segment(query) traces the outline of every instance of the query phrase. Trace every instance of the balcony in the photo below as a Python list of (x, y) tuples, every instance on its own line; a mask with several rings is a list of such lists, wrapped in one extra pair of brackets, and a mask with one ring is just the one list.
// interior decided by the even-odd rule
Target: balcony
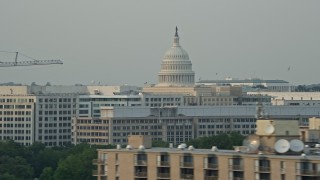
[(243, 165), (229, 165), (229, 169), (233, 170), (234, 171), (243, 171)]
[(218, 165), (217, 164), (209, 163), (208, 162), (206, 169), (218, 169)]
[(305, 176), (320, 176), (320, 171), (309, 169), (297, 169), (296, 172), (297, 174)]
[(260, 172), (265, 172), (263, 173), (270, 172), (270, 167), (266, 166), (260, 166), (257, 168), (259, 171)]
[(158, 173), (157, 176), (159, 178), (169, 178), (170, 180), (170, 173)]
[(102, 171), (94, 170), (92, 172), (93, 177), (94, 176), (103, 176), (107, 175), (107, 172), (105, 172), (101, 170)]
[(162, 166), (170, 166), (170, 162), (168, 161), (160, 161), (158, 162), (159, 164), (157, 165)]
[(191, 162), (181, 162), (180, 165), (182, 167), (193, 167), (193, 163)]
[(137, 160), (135, 163), (135, 165), (142, 166), (146, 166), (147, 165), (147, 161), (145, 160)]
[(233, 177), (232, 180), (245, 180), (245, 178), (239, 177)]
[(205, 176), (205, 180), (217, 180), (220, 179), (216, 176)]
[(181, 179), (187, 179), (190, 180), (188, 179), (193, 179), (194, 175), (192, 174), (181, 174)]
[(135, 177), (143, 178), (147, 178), (147, 172), (146, 171), (144, 172), (137, 172), (135, 173)]
[(104, 164), (105, 164), (107, 163), (99, 159), (93, 159), (92, 162), (93, 165)]

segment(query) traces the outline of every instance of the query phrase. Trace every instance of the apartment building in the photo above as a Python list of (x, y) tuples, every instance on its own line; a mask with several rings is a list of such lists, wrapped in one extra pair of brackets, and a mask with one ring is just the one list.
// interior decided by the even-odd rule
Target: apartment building
[(113, 179), (120, 180), (145, 180), (150, 179), (159, 180), (172, 179), (195, 180), (216, 180), (220, 179), (227, 180), (272, 180), (276, 179), (281, 180), (293, 179), (298, 180), (315, 180), (319, 179), (320, 173), (320, 155), (281, 155), (253, 154), (237, 152), (232, 150), (218, 150), (214, 147), (212, 149), (196, 149), (192, 147), (186, 148), (155, 148), (147, 149), (142, 146), (136, 148), (129, 147), (122, 149), (98, 149), (98, 158), (92, 161), (96, 168), (92, 174), (99, 180)]

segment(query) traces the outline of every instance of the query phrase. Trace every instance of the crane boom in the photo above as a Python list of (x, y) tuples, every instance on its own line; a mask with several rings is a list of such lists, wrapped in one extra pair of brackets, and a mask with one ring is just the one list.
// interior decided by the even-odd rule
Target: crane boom
[(60, 60), (39, 60), (33, 59), (29, 61), (20, 61), (19, 63), (18, 58), (18, 54), (20, 53), (16, 52), (14, 53), (16, 53), (15, 60), (14, 62), (1, 62), (0, 60), (0, 67), (5, 67), (20, 66), (24, 66), (41, 65), (45, 65), (58, 64), (62, 64), (64, 63)]

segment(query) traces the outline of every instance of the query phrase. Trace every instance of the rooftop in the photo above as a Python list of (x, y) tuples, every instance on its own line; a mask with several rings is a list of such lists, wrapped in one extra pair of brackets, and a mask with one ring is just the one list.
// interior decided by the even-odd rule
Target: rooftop
[(198, 149), (188, 150), (188, 148), (183, 149), (183, 150), (176, 148), (154, 148), (141, 150), (139, 149), (133, 149), (129, 150), (124, 148), (122, 149), (99, 149), (99, 151), (116, 152), (128, 152), (137, 153), (141, 152), (150, 153), (164, 153), (175, 154), (179, 154), (183, 153), (183, 154), (187, 153), (194, 154), (203, 154), (221, 156), (236, 156), (257, 157), (280, 158), (283, 159), (283, 158), (287, 159), (316, 160), (320, 160), (320, 155), (308, 155), (304, 156), (298, 155), (285, 155), (265, 154), (254, 154), (238, 152), (233, 150), (221, 150), (213, 151), (210, 149)]

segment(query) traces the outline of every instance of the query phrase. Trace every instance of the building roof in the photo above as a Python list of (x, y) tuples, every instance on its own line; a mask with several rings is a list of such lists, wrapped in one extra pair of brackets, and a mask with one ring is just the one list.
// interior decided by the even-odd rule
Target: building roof
[(222, 84), (239, 83), (288, 83), (287, 81), (281, 80), (270, 80), (254, 79), (246, 79), (242, 80), (201, 80), (196, 83), (213, 83)]
[(154, 148), (141, 150), (137, 149), (133, 149), (129, 150), (124, 148), (122, 149), (98, 149), (98, 151), (117, 152), (125, 152), (130, 153), (128, 152), (137, 153), (141, 152), (148, 153), (159, 153), (180, 154), (184, 154), (188, 153), (193, 154), (204, 154), (220, 156), (236, 156), (257, 157), (265, 157), (272, 158), (291, 159), (295, 159), (308, 160), (306, 159), (313, 160), (320, 160), (320, 156), (318, 155), (307, 155), (303, 157), (300, 155), (292, 155), (264, 154), (255, 154), (238, 152), (233, 150), (221, 150), (213, 151), (210, 149), (198, 149), (188, 150), (188, 148), (183, 149), (183, 150), (176, 148)]

